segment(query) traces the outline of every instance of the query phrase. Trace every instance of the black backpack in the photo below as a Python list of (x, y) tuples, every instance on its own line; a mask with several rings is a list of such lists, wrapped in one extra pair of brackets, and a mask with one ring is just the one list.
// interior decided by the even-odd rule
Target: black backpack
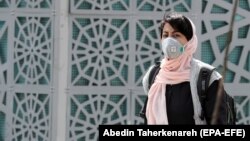
[[(202, 108), (203, 109), (204, 109), (206, 97), (206, 91), (209, 85), (210, 76), (214, 70), (215, 69), (209, 69), (205, 67), (204, 67), (200, 69), (199, 76), (197, 83), (197, 90)], [(225, 90), (222, 92), (226, 93), (223, 95), (225, 96), (227, 112), (227, 121), (226, 121), (228, 125), (235, 125), (236, 123), (236, 109), (234, 100), (232, 96), (230, 96)], [(160, 69), (160, 62), (157, 62), (150, 72), (149, 77), (149, 81), (148, 79), (149, 85), (148, 83), (148, 88), (149, 90), (152, 84), (153, 84), (154, 80)], [(144, 124), (147, 124), (146, 113), (146, 109), (148, 97), (146, 97), (144, 104), (140, 113), (140, 118), (141, 116), (144, 120)], [(200, 118), (204, 120), (205, 116), (204, 110), (202, 110), (202, 113)]]

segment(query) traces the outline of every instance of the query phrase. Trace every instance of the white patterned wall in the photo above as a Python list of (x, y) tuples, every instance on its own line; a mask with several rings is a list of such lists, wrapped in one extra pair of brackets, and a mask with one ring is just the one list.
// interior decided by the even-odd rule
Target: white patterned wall
[(52, 66), (53, 62), (52, 58), (53, 54), (53, 49), (54, 23), (53, 12), (54, 7), (51, 0), (41, 0), (37, 1), (29, 0), (0, 0), (0, 59), (1, 57), (0, 68), (0, 141), (7, 141), (40, 140), (49, 141), (52, 135), (51, 130), (52, 117), (51, 115), (52, 95), (53, 93), (51, 89), (53, 87), (52, 74), (53, 71)]

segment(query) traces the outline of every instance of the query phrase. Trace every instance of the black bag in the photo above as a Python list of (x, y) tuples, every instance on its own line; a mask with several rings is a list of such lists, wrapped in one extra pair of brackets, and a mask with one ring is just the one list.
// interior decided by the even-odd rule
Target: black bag
[[(202, 109), (202, 113), (201, 118), (204, 118), (204, 112), (205, 107), (204, 106), (206, 98), (206, 91), (209, 85), (210, 76), (214, 70), (215, 69), (210, 69), (203, 67), (205, 68), (201, 68), (200, 71), (197, 84), (197, 89), (201, 105), (203, 110)], [(235, 125), (236, 123), (236, 110), (235, 103), (233, 97), (228, 94), (225, 90), (224, 88), (222, 92), (224, 93), (223, 96), (225, 96), (226, 105), (226, 109), (227, 119), (226, 124), (231, 125)]]
[[(210, 69), (203, 67), (205, 68), (201, 68), (199, 75), (199, 77), (197, 83), (197, 90), (202, 108), (203, 109), (204, 109), (204, 105), (206, 98), (206, 91), (208, 87), (210, 78), (211, 75), (214, 70), (215, 69)], [(234, 99), (230, 95), (229, 96), (225, 90), (224, 91), (225, 94), (224, 94), (226, 102), (227, 116), (227, 124), (230, 125), (235, 125), (236, 123), (236, 111)], [(160, 69), (160, 62), (157, 62), (150, 72), (149, 77), (149, 83), (148, 88), (149, 90), (152, 84), (153, 84), (154, 80)], [(140, 118), (141, 116), (144, 120), (144, 124), (147, 124), (146, 114), (146, 110), (148, 97), (147, 96), (143, 107), (140, 113)], [(201, 120), (205, 118), (204, 110), (202, 110)]]

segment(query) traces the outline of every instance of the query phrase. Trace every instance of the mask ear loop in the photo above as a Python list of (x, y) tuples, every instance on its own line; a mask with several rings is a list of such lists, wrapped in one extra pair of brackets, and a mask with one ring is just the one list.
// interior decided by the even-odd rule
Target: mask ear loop
[(185, 47), (183, 46), (180, 47), (180, 51), (182, 54), (185, 50)]

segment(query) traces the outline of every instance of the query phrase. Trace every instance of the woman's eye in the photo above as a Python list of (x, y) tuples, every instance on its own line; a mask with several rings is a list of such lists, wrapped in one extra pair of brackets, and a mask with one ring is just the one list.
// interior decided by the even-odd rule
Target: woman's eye
[(161, 36), (164, 38), (168, 37), (168, 35), (164, 34)]
[(173, 37), (176, 38), (180, 36), (178, 34), (174, 34)]

